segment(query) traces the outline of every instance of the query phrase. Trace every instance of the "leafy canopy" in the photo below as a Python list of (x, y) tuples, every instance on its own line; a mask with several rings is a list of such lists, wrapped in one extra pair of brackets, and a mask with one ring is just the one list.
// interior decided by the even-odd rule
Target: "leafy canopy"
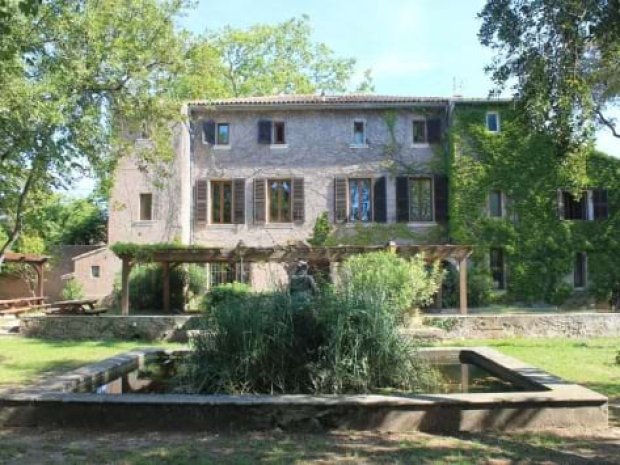
[(617, 103), (620, 90), (620, 0), (488, 0), (479, 16), (483, 21), (478, 35), (482, 44), (493, 49), (497, 55), (488, 69), (499, 88), (512, 87), (525, 120), (537, 130), (553, 136), (556, 153), (561, 156), (587, 152), (597, 122), (608, 125), (618, 137), (613, 120), (605, 117), (605, 108)]

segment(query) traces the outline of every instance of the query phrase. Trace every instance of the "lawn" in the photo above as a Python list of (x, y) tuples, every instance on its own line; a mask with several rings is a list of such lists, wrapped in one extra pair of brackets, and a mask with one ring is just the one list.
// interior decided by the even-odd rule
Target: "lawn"
[[(151, 344), (138, 342), (100, 341), (55, 341), (8, 337), (0, 338), (0, 388), (8, 386), (17, 386), (33, 382), (48, 374), (69, 370), (85, 364), (90, 363), (139, 347), (149, 346)], [(158, 343), (157, 346), (167, 346), (171, 347), (174, 345)]]

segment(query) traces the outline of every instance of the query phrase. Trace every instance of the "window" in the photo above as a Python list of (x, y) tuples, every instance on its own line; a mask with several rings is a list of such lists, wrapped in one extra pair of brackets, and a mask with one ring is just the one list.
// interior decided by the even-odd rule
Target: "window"
[(409, 220), (415, 222), (426, 222), (433, 221), (432, 194), (432, 182), (431, 178), (409, 178)]
[(233, 208), (233, 196), (232, 181), (211, 181), (211, 218), (212, 224), (229, 224), (233, 222), (232, 218)]
[(91, 277), (94, 278), (99, 278), (100, 276), (100, 266), (98, 265), (95, 265), (91, 266)]
[(584, 220), (588, 219), (588, 209), (587, 192), (582, 192), (579, 196), (575, 197), (572, 193), (566, 191), (561, 192), (564, 212), (563, 210), (563, 218), (570, 220)]
[(503, 208), (504, 210), (503, 201), (503, 196), (501, 191), (497, 190), (492, 190), (489, 195), (489, 215), (492, 217), (503, 217)]
[(353, 145), (358, 146), (366, 146), (365, 123), (363, 120), (355, 120), (353, 124)]
[(499, 114), (496, 112), (488, 112), (486, 115), (486, 126), (488, 131), (496, 133), (500, 131), (500, 125)]
[(492, 248), (489, 255), (490, 259), (490, 268), (493, 285), (495, 289), (500, 290), (505, 289), (505, 273), (504, 250), (497, 248)]
[(152, 215), (152, 193), (142, 193), (139, 198), (140, 202), (140, 221), (151, 221), (153, 216)]
[(291, 184), (291, 180), (289, 179), (279, 180), (268, 180), (269, 198), (269, 223), (288, 223), (292, 221)]
[(223, 284), (235, 282), (242, 282), (249, 283), (249, 267), (248, 263), (211, 262), (207, 264), (208, 286), (210, 289), (216, 286)]
[(587, 258), (585, 253), (580, 252), (575, 254), (574, 268), (573, 273), (573, 284), (575, 289), (585, 288), (587, 283)]
[(216, 141), (216, 145), (230, 145), (230, 127), (229, 123), (217, 123)]
[(273, 130), (272, 143), (275, 145), (286, 145), (285, 132), (285, 123), (281, 121), (273, 123)]
[(414, 120), (413, 123), (413, 140), (412, 138), (414, 144), (424, 144), (428, 143), (427, 130), (427, 124), (426, 120)]
[(371, 179), (367, 178), (363, 179), (349, 179), (348, 185), (349, 193), (349, 221), (356, 222), (368, 222), (372, 221), (371, 200)]

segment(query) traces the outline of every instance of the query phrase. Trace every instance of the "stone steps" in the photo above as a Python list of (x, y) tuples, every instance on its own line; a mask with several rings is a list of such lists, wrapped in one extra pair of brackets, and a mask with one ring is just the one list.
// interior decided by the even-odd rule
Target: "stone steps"
[(19, 319), (13, 316), (4, 316), (0, 318), (0, 336), (8, 336), (15, 335), (19, 333), (19, 325), (20, 327)]

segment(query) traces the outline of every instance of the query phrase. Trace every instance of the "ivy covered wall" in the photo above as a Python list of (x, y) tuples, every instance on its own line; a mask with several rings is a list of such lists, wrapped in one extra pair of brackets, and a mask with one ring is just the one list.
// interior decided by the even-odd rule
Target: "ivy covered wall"
[[(449, 147), (450, 212), (449, 233), (452, 242), (475, 246), (471, 274), (476, 285), (490, 282), (489, 248), (498, 248), (504, 250), (506, 277), (505, 300), (527, 303), (542, 302), (561, 304), (573, 294), (572, 282), (566, 278), (572, 273), (576, 252), (587, 253), (588, 295), (607, 301), (620, 281), (620, 160), (592, 151), (588, 158), (558, 160), (549, 141), (544, 135), (528, 133), (520, 123), (510, 103), (476, 104), (456, 103), (449, 131), (450, 142)], [(558, 213), (558, 189), (567, 189), (575, 193), (594, 188), (608, 189), (608, 218), (593, 221), (579, 220), (560, 220)], [(491, 190), (501, 190), (505, 196), (506, 214), (501, 218), (491, 218), (488, 213), (488, 196)], [(498, 111), (500, 115), (500, 132), (492, 133), (486, 129), (485, 119), (487, 111)]]

